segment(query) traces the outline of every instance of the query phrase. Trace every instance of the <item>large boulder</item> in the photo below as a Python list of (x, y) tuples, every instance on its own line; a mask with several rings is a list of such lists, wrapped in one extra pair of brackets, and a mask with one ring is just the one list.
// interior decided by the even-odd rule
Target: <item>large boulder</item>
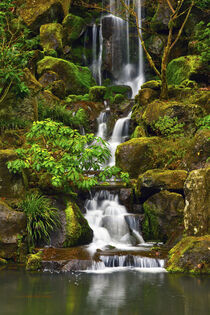
[(21, 236), (25, 233), (26, 229), (26, 217), (24, 213), (22, 212), (15, 211), (11, 208), (5, 203), (1, 201), (0, 202), (0, 257), (7, 258), (14, 258), (17, 256), (18, 242)]
[(64, 40), (66, 44), (69, 44), (69, 42), (73, 41), (79, 38), (83, 32), (85, 28), (85, 23), (84, 19), (78, 16), (76, 16), (72, 14), (68, 14), (64, 19), (62, 24), (63, 24), (64, 33), (63, 31), (64, 36)]
[(199, 74), (200, 69), (201, 65), (200, 57), (196, 55), (190, 55), (188, 56), (184, 56), (174, 59), (168, 64), (167, 69), (167, 78), (168, 84), (178, 85), (180, 84), (187, 79), (192, 80), (196, 79)]
[(59, 79), (64, 81), (66, 89), (66, 94), (83, 94), (88, 93), (90, 86), (94, 85), (94, 80), (90, 71), (87, 67), (79, 67), (74, 64), (63, 59), (56, 58), (47, 56), (38, 62), (38, 67), (37, 72), (40, 77), (46, 72), (52, 71), (57, 74)]
[(65, 240), (63, 246), (66, 247), (70, 247), (74, 246), (87, 244), (91, 242), (93, 237), (93, 232), (91, 228), (89, 226), (87, 221), (82, 214), (79, 208), (76, 204), (72, 202), (68, 202), (67, 207), (65, 211), (66, 215), (65, 236)]
[(185, 228), (187, 235), (197, 236), (201, 236), (206, 234), (210, 234), (210, 228), (209, 224), (210, 212), (210, 167), (203, 169), (195, 170), (190, 173), (185, 183), (186, 205), (184, 211), (184, 220)]
[(210, 244), (210, 235), (205, 235), (207, 236), (197, 237), (189, 236), (184, 238), (174, 247), (173, 247), (169, 253), (169, 260), (167, 263), (167, 270), (170, 272), (179, 272), (199, 274), (210, 274), (210, 250), (209, 252)]
[(21, 176), (15, 174), (15, 175), (10, 173), (7, 167), (7, 163), (17, 158), (17, 157), (16, 153), (12, 150), (7, 149), (5, 150), (0, 150), (0, 197), (7, 198), (14, 198), (18, 197), (22, 195), (24, 191), (24, 187)]
[(63, 32), (63, 28), (61, 24), (57, 23), (47, 23), (49, 24), (45, 24), (40, 27), (40, 38), (41, 46), (42, 46), (44, 50), (48, 51), (53, 50), (57, 50), (58, 52), (62, 52), (63, 46), (62, 42)]
[(38, 32), (39, 29), (42, 24), (50, 23), (56, 20), (61, 23), (64, 17), (64, 16), (68, 14), (69, 10), (72, 0), (33, 0), (34, 1), (26, 0), (21, 0), (22, 4), (19, 9), (18, 12), (21, 17), (27, 26), (34, 31)]
[(183, 222), (184, 200), (182, 195), (164, 190), (151, 196), (147, 200), (143, 205), (145, 216), (142, 224), (143, 232), (143, 236), (145, 240), (157, 240), (165, 242), (172, 238), (176, 238), (184, 229)]

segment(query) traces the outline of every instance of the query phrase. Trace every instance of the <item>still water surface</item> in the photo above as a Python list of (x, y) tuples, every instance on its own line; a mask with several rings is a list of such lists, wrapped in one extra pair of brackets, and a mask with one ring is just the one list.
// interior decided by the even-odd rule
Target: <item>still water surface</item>
[(43, 315), (47, 314), (52, 315), (81, 315), (85, 314), (110, 315), (115, 314), (132, 315), (209, 315), (210, 297), (210, 277), (197, 277), (181, 275), (172, 275), (165, 273), (148, 273), (135, 270), (120, 271), (102, 274), (86, 273), (73, 273), (60, 274), (38, 273), (28, 273), (22, 270), (5, 270), (0, 272), (0, 315)]

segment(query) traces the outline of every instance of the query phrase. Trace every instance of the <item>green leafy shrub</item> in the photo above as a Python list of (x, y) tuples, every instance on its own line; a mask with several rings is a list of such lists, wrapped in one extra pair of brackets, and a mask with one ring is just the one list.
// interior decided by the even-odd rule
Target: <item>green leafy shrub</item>
[(15, 129), (24, 129), (28, 127), (31, 123), (32, 122), (16, 117), (10, 117), (5, 119), (1, 118), (0, 119), (0, 132), (4, 131), (2, 130)]
[(26, 215), (27, 219), (27, 229), (26, 227), (27, 232), (28, 242), (29, 246), (34, 246), (40, 241), (49, 241), (50, 237), (50, 233), (56, 228), (60, 226), (58, 211), (52, 206), (50, 200), (44, 196), (37, 193), (32, 193), (27, 195), (25, 199), (18, 206), (23, 210)]
[(183, 128), (185, 124), (183, 123), (179, 123), (177, 117), (172, 118), (168, 116), (164, 116), (162, 117), (161, 117), (152, 125), (152, 129), (158, 134), (168, 137), (179, 137), (184, 135), (184, 130)]
[(210, 115), (208, 115), (204, 117), (197, 120), (196, 124), (199, 130), (200, 129), (210, 129)]

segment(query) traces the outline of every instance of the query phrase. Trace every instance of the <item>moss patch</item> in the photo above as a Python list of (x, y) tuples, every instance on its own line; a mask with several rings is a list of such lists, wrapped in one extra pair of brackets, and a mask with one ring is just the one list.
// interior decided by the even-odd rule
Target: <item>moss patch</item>
[(37, 252), (39, 253), (29, 255), (27, 259), (26, 268), (27, 271), (36, 271), (40, 269), (41, 267), (41, 265), (43, 253), (42, 251)]

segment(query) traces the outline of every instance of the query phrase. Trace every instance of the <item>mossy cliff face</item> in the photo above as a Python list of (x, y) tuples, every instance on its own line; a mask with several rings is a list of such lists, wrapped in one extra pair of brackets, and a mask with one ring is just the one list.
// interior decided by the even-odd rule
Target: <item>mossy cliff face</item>
[(190, 173), (185, 183), (186, 206), (184, 212), (184, 221), (186, 233), (189, 235), (197, 236), (201, 236), (206, 234), (210, 234), (210, 227), (209, 223), (210, 213), (210, 167), (203, 169), (195, 170)]
[(210, 245), (210, 235), (205, 235), (207, 236), (197, 237), (189, 236), (182, 239), (169, 253), (169, 259), (167, 263), (167, 270), (170, 272), (183, 272), (197, 274), (210, 274), (210, 253), (209, 249)]
[(38, 62), (38, 66), (37, 71), (39, 76), (43, 75), (45, 72), (52, 71), (54, 72), (58, 75), (59, 79), (64, 81), (66, 89), (66, 93), (69, 94), (84, 94), (88, 92), (90, 87), (94, 84), (94, 80), (90, 71), (87, 67), (79, 67), (70, 62), (66, 61), (67, 60), (51, 57), (45, 57), (45, 58)]
[(26, 218), (25, 214), (21, 212), (15, 211), (11, 208), (4, 202), (0, 201), (0, 257), (8, 259), (13, 258), (15, 259), (17, 255), (19, 237), (25, 233), (26, 227)]
[(65, 225), (66, 233), (66, 238), (63, 245), (65, 247), (69, 247), (87, 244), (91, 242), (93, 237), (93, 232), (92, 230), (89, 226), (87, 221), (82, 214), (79, 208), (76, 204), (72, 202), (68, 202), (67, 207), (65, 211), (66, 215), (66, 227)]
[(50, 23), (56, 20), (59, 22), (63, 21), (64, 16), (68, 14), (72, 0), (33, 0), (34, 1), (26, 0), (21, 0), (21, 5), (19, 10), (18, 10), (21, 17), (27, 26), (34, 31), (38, 31), (40, 26), (43, 24)]

